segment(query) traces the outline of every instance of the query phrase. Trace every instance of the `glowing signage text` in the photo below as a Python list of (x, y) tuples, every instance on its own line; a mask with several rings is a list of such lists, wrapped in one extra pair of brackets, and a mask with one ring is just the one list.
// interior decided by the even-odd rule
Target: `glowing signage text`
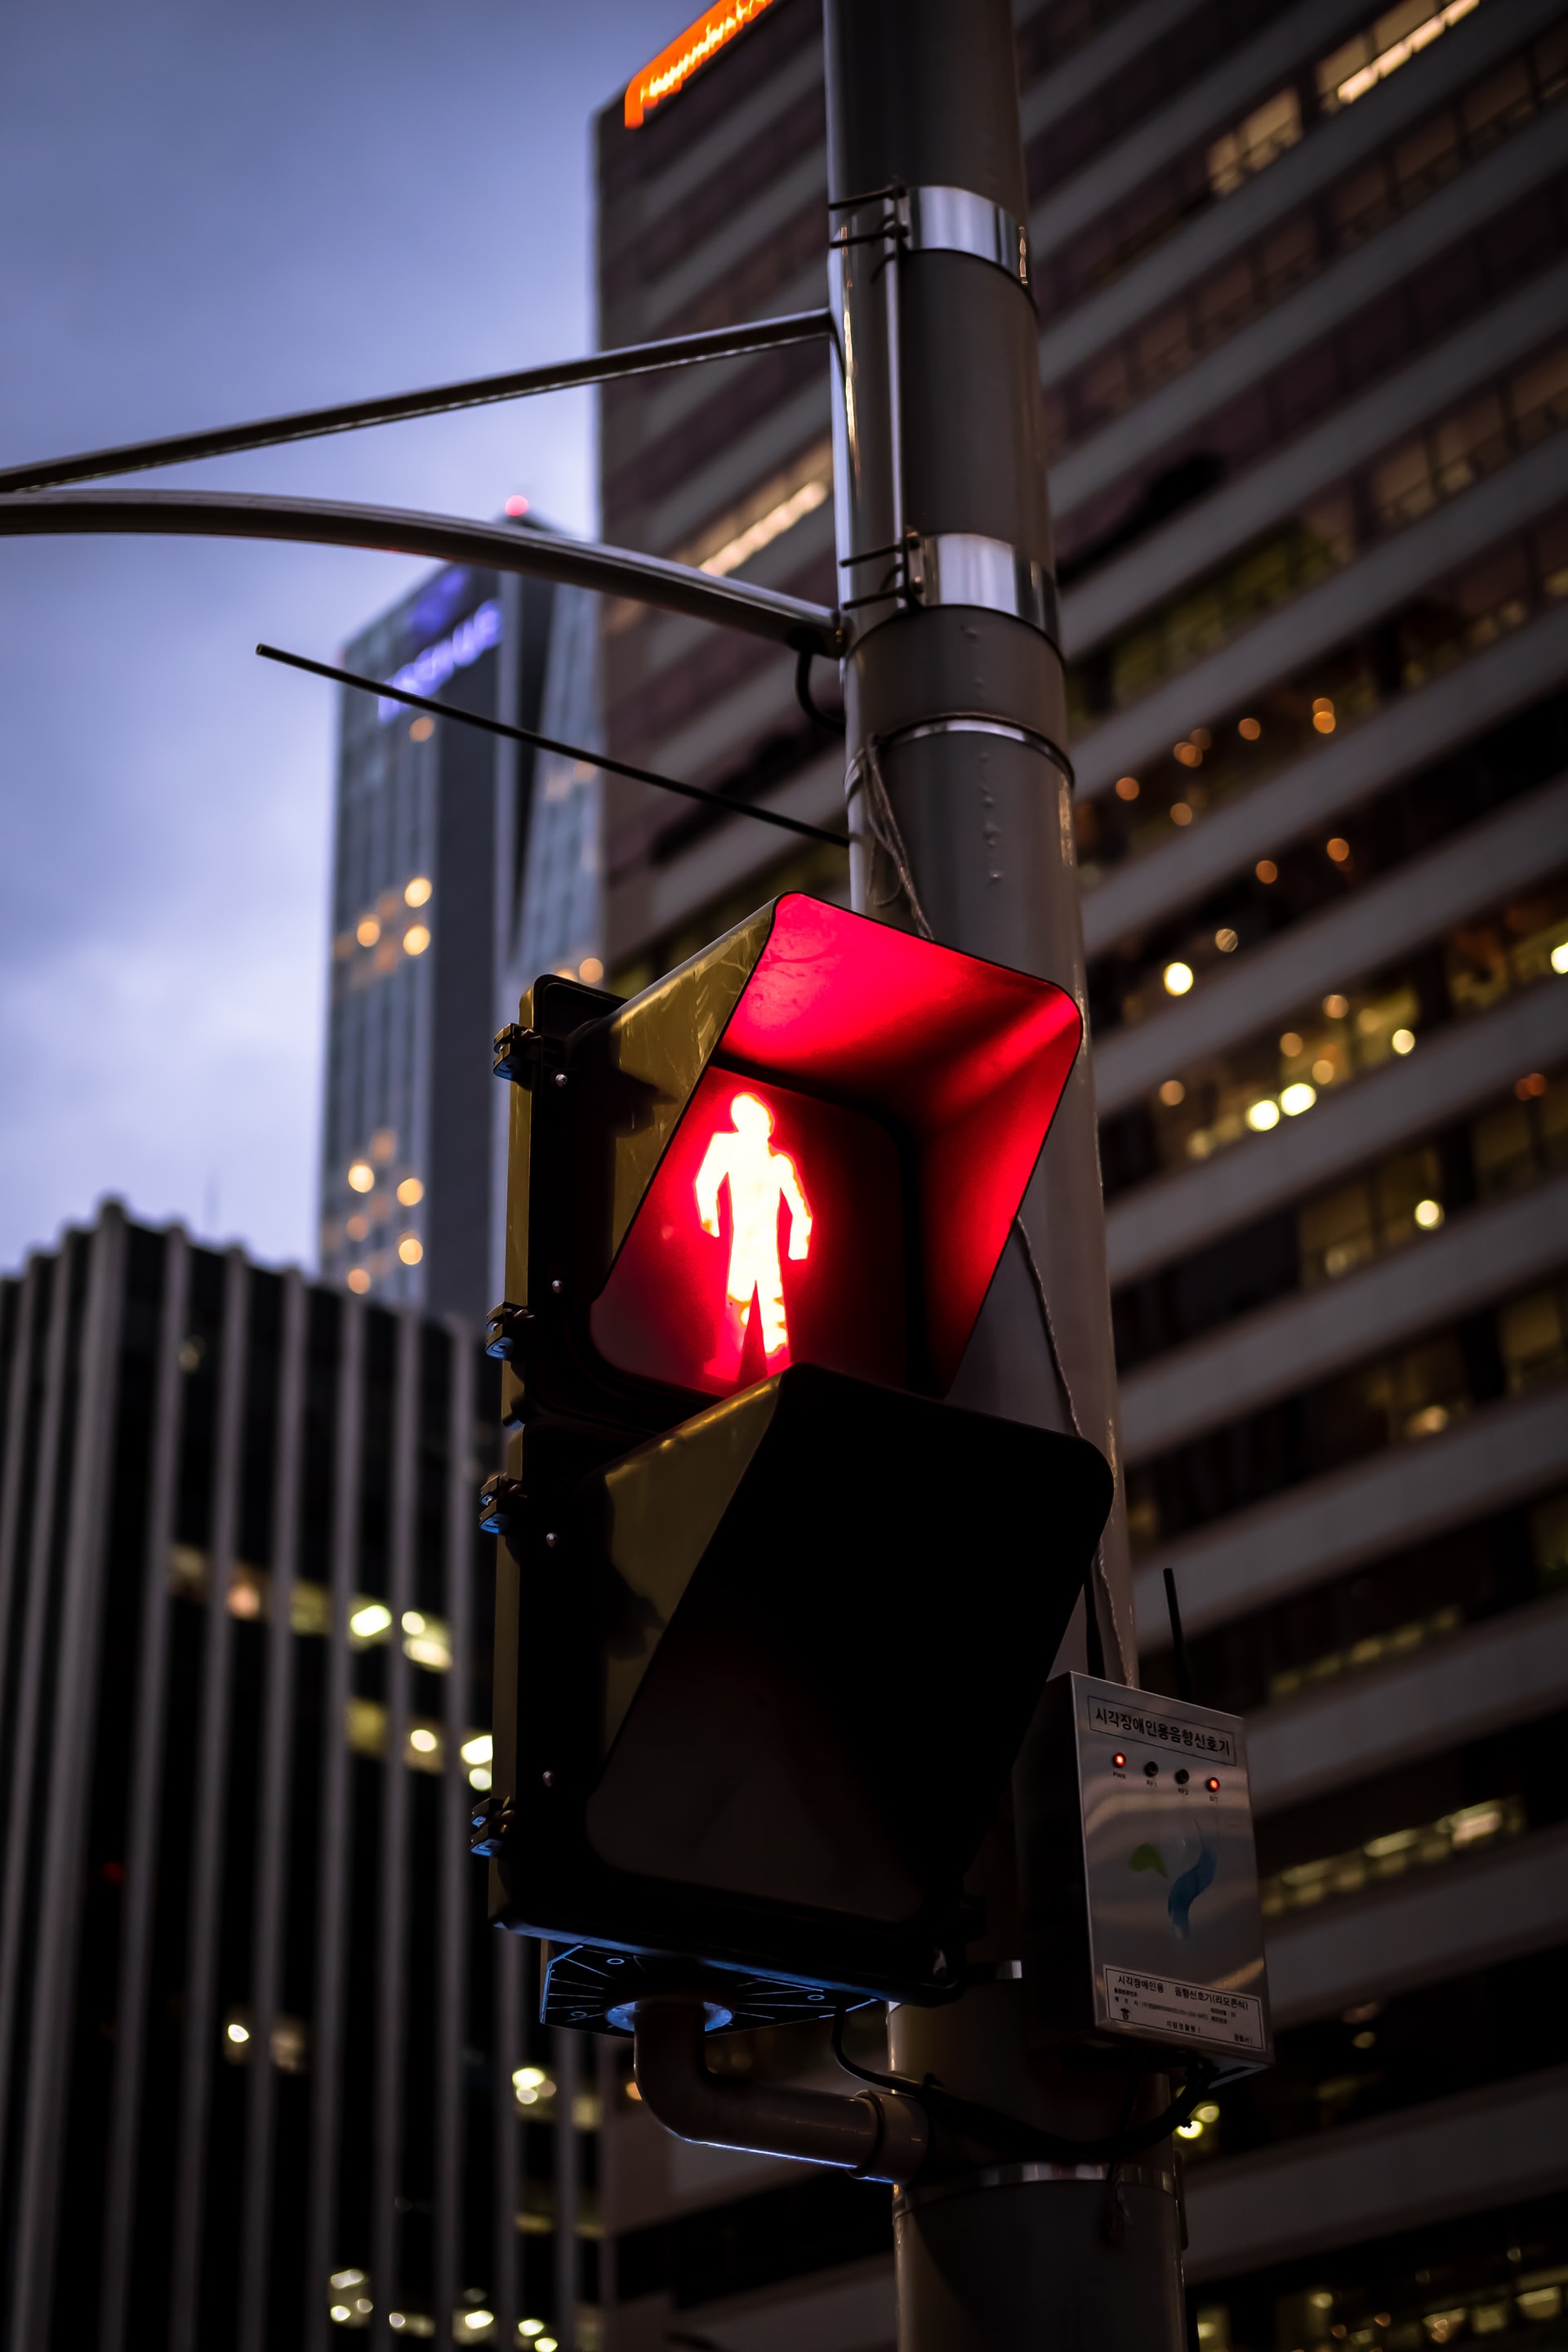
[[(502, 628), (500, 604), (493, 598), (480, 604), (444, 638), (425, 648), (413, 661), (396, 672), (388, 683), (407, 691), (434, 696), (458, 668), (469, 667), (500, 641)], [(400, 705), (388, 700), (378, 700), (378, 715), (384, 725), (400, 715)]]
[(679, 92), (689, 78), (742, 31), (771, 4), (771, 0), (719, 0), (652, 60), (626, 87), (624, 118), (626, 128), (640, 127), (647, 114)]
[(759, 1309), (759, 1330), (764, 1359), (770, 1361), (789, 1349), (778, 1241), (780, 1202), (790, 1215), (789, 1257), (797, 1262), (806, 1260), (813, 1220), (791, 1156), (773, 1149), (773, 1113), (757, 1095), (742, 1091), (732, 1097), (729, 1107), (732, 1128), (713, 1133), (695, 1179), (695, 1195), (703, 1232), (720, 1238), (719, 1194), (727, 1184), (730, 1197), (731, 1237), (725, 1296), (742, 1339), (749, 1325), (753, 1297)]

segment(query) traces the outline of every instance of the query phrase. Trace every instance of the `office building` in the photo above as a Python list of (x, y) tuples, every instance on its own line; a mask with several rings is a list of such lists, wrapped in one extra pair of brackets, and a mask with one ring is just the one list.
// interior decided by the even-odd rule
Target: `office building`
[[(27, 2352), (255, 2352), (353, 2341), (534, 2345), (553, 2352), (554, 2075), (531, 2038), (530, 1947), (487, 1927), (484, 1869), (468, 1853), (472, 1789), (488, 1787), (493, 1543), (477, 1533), (477, 1488), (495, 1455), (498, 1373), (467, 1329), (136, 1225), (113, 1206), (0, 1285), (0, 2342)], [(593, 2135), (563, 2138), (592, 2295)], [(592, 2077), (575, 2101), (576, 2121), (594, 2122)]]
[[(1247, 1717), (1280, 2055), (1274, 2072), (1216, 2097), (1185, 2143), (1189, 2303), (1205, 2352), (1555, 2339), (1568, 2315), (1568, 2060), (1559, 1991), (1568, 1954), (1568, 1831), (1559, 1761), (1568, 1727), (1568, 11), (1560, 1), (1025, 0), (1016, 8), (1034, 269), (1074, 731), (1079, 837), (1141, 1638), (1148, 1679), (1171, 1686), (1161, 1569), (1175, 1569), (1202, 1697)], [(600, 118), (601, 331), (608, 342), (805, 307), (826, 299), (822, 62), (816, 0), (780, 0), (637, 127)], [(641, 2352), (667, 2337), (863, 2352), (892, 2339), (887, 2193), (777, 2163), (672, 2147), (622, 2096), (607, 2123), (605, 2207), (617, 2280), (609, 2341)], [(603, 406), (605, 535), (831, 599), (826, 359), (812, 347), (619, 385)], [(784, 657), (629, 608), (610, 616), (604, 646), (610, 740), (648, 763), (821, 820), (840, 803), (842, 760), (799, 712)], [(788, 855), (743, 821), (696, 822), (625, 791), (605, 813), (607, 962), (637, 986), (790, 881), (838, 896), (842, 868)], [(805, 2067), (810, 2050), (757, 2041), (730, 2063)]]
[[(515, 1013), (520, 972), (566, 964), (576, 971), (598, 952), (597, 782), (568, 763), (360, 691), (342, 695), (332, 891), (332, 936), (321, 1179), (320, 1263), (324, 1275), (359, 1293), (478, 1322), (494, 1297), (504, 1129), (487, 1048), (496, 1027)], [(596, 598), (548, 583), (453, 566), (436, 572), (348, 646), (344, 666), (464, 709), (587, 744), (598, 740)]]

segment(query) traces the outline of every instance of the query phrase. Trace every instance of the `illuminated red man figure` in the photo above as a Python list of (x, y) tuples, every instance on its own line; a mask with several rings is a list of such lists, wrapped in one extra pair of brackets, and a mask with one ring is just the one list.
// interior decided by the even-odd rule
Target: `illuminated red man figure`
[(730, 1192), (731, 1239), (726, 1290), (731, 1306), (739, 1310), (739, 1331), (744, 1338), (754, 1294), (760, 1308), (760, 1334), (764, 1358), (773, 1358), (789, 1346), (778, 1244), (778, 1213), (781, 1198), (790, 1213), (789, 1257), (803, 1262), (808, 1252), (812, 1218), (791, 1156), (773, 1150), (770, 1139), (774, 1123), (773, 1112), (758, 1096), (743, 1091), (731, 1099), (731, 1131), (714, 1132), (695, 1180), (695, 1195), (703, 1231), (720, 1236), (719, 1193), (727, 1181)]

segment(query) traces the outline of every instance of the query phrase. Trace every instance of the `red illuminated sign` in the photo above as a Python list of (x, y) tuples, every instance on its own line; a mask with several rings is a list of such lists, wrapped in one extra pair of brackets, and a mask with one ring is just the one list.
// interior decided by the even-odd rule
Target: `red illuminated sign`
[(639, 127), (648, 113), (679, 92), (688, 79), (770, 5), (772, 0), (719, 0), (643, 68), (626, 88), (623, 118), (627, 128)]
[(734, 1072), (712, 1065), (702, 1076), (604, 1290), (589, 1312), (595, 1349), (620, 1371), (710, 1395), (726, 1395), (795, 1361), (812, 1361), (896, 1386), (907, 1383), (900, 1154), (890, 1133), (875, 1118), (788, 1087), (738, 1079)]
[(721, 1194), (727, 1192), (730, 1232), (726, 1288), (727, 1322), (733, 1328), (737, 1362), (755, 1305), (761, 1346), (770, 1370), (778, 1358), (788, 1360), (788, 1334), (779, 1244), (780, 1215), (788, 1216), (788, 1257), (797, 1262), (808, 1256), (812, 1217), (792, 1158), (771, 1144), (776, 1117), (763, 1097), (743, 1089), (730, 1102), (731, 1129), (713, 1133), (699, 1169), (694, 1189), (702, 1230), (721, 1240)]

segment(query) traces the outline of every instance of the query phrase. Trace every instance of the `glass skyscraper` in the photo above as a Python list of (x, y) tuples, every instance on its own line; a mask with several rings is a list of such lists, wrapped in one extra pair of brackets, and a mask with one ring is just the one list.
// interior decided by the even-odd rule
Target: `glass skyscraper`
[[(321, 1150), (320, 1254), (322, 1274), (356, 1292), (478, 1321), (490, 1301), (499, 1160), (489, 1038), (537, 968), (590, 965), (598, 949), (597, 788), (590, 772), (364, 693), (344, 690), (340, 719), (327, 1069)], [(349, 645), (347, 667), (474, 711), (590, 742), (596, 733), (596, 632), (591, 597), (544, 583), (455, 566), (437, 572)]]

